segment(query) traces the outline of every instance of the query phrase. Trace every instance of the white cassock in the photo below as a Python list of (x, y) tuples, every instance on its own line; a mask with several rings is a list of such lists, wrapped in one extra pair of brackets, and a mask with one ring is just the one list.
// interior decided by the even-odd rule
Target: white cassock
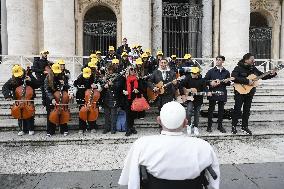
[(215, 153), (211, 145), (207, 142), (198, 138), (186, 136), (181, 132), (172, 132), (162, 131), (161, 135), (147, 136), (140, 138), (136, 141), (135, 141), (126, 158), (124, 165), (118, 184), (123, 185), (128, 185), (128, 189), (140, 189), (140, 184), (139, 165), (143, 165), (147, 167), (147, 171), (155, 177), (157, 178), (171, 180), (178, 180), (193, 179), (199, 176), (204, 169), (211, 165), (218, 177), (215, 181), (206, 170), (206, 175), (209, 180), (209, 185), (215, 189), (219, 189), (220, 175), (219, 164)]

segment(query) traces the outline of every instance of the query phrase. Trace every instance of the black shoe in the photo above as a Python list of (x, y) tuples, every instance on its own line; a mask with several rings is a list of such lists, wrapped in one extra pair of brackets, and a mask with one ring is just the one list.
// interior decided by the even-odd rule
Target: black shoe
[(252, 132), (246, 127), (245, 128), (243, 127), (240, 129), (245, 133), (251, 136), (252, 136)]
[(115, 134), (116, 132), (117, 131), (113, 130), (112, 129), (111, 134)]
[(211, 127), (207, 127), (207, 130), (206, 131), (210, 133), (212, 132), (212, 131)]
[(125, 134), (125, 136), (130, 136), (131, 134), (131, 132), (127, 131)]
[(232, 134), (237, 134), (237, 130), (236, 127), (233, 126), (232, 129)]
[(136, 131), (134, 127), (133, 129), (130, 129), (130, 132), (133, 134), (137, 134), (137, 129)]
[(102, 133), (105, 134), (109, 132), (109, 130), (108, 129), (104, 129)]
[(226, 130), (221, 126), (217, 128), (221, 133), (226, 133)]

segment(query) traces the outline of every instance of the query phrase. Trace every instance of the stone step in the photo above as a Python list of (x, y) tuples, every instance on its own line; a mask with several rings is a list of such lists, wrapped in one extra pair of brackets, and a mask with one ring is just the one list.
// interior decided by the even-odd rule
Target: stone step
[[(254, 127), (263, 126), (267, 125), (265, 126), (273, 127), (277, 125), (283, 125), (284, 123), (284, 114), (265, 115), (261, 115), (257, 114), (259, 115), (251, 115), (249, 121), (249, 125)], [(150, 116), (152, 117), (147, 116), (144, 120), (138, 119), (135, 120), (135, 126), (139, 128), (154, 128), (158, 127), (158, 125), (156, 121), (156, 116)], [(15, 119), (1, 119), (0, 122), (0, 131), (5, 131), (18, 130), (18, 121)], [(36, 118), (35, 121), (35, 130), (46, 130), (46, 119), (47, 118), (44, 117), (40, 118)], [(69, 128), (72, 130), (77, 130), (78, 128), (78, 118), (74, 119), (72, 119), (68, 124)], [(202, 127), (207, 127), (207, 122), (208, 124), (207, 118), (203, 117), (200, 117), (199, 126)], [(99, 116), (97, 123), (100, 127), (100, 128), (104, 125), (104, 120), (103, 116)], [(223, 125), (226, 126), (231, 127), (231, 120), (225, 119), (223, 121)], [(212, 118), (215, 123), (217, 122), (217, 118)], [(213, 127), (215, 127), (215, 124), (213, 124)]]
[[(137, 128), (138, 134), (127, 137), (124, 136), (125, 132), (118, 132), (115, 134), (106, 133), (108, 134), (102, 134), (102, 130), (100, 130), (96, 133), (91, 133), (87, 132), (79, 135), (77, 131), (70, 131), (68, 136), (64, 136), (57, 134), (51, 137), (46, 137), (46, 132), (37, 132), (32, 136), (26, 135), (22, 136), (18, 136), (16, 131), (0, 132), (0, 144), (4, 146), (41, 146), (62, 145), (66, 145), (103, 144), (125, 144), (134, 142), (138, 138), (145, 136), (159, 134), (159, 128)], [(249, 128), (253, 131), (253, 136), (249, 136), (241, 132), (238, 127), (238, 133), (234, 135), (230, 133), (230, 127), (226, 127), (227, 133), (221, 133), (214, 128), (212, 134), (205, 131), (206, 128), (199, 128), (200, 134), (198, 137), (206, 140), (212, 143), (217, 141), (228, 140), (232, 141), (233, 140), (241, 141), (264, 139), (276, 137), (284, 136), (284, 129), (281, 125), (277, 125), (273, 127), (262, 126), (252, 127)]]

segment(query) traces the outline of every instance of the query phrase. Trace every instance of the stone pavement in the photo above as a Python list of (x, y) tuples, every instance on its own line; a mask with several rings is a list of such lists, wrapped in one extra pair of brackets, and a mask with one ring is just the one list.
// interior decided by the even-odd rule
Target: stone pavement
[[(118, 186), (117, 182), (119, 178), (121, 170), (102, 170), (100, 171), (67, 172), (44, 173), (36, 174), (4, 174), (0, 175), (0, 188), (3, 189), (83, 189), (96, 188), (107, 189), (111, 188), (120, 189), (126, 189), (126, 186)], [(284, 189), (284, 163), (260, 163), (258, 164), (227, 164), (221, 165), (221, 184), (220, 189)]]

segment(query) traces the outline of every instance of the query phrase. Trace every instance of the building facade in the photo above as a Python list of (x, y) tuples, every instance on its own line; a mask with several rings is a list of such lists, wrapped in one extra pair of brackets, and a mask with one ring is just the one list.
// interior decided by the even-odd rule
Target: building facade
[(150, 48), (153, 54), (158, 50), (163, 50), (166, 56), (176, 54), (181, 57), (186, 53), (190, 53), (195, 57), (212, 57), (221, 54), (229, 58), (240, 58), (244, 54), (250, 51), (258, 58), (270, 58), (275, 59), (284, 58), (284, 5), (283, 0), (142, 0), (24, 0), (1, 0), (1, 54), (18, 55), (37, 55), (41, 49), (48, 49), (52, 55), (77, 56), (87, 55), (96, 50), (101, 50), (105, 54), (109, 45), (119, 46), (123, 38), (126, 37), (130, 46), (137, 44), (142, 45), (143, 49)]

